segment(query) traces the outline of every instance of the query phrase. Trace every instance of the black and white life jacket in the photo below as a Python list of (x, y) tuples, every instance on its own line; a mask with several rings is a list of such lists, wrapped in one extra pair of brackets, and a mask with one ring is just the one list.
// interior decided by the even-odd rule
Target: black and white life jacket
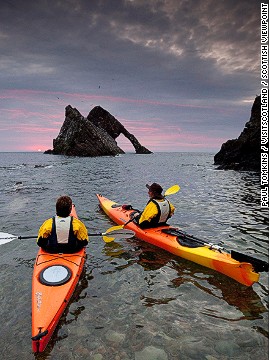
[(51, 234), (48, 238), (48, 246), (51, 247), (58, 247), (63, 245), (63, 249), (67, 246), (72, 247), (72, 246), (76, 247), (78, 241), (75, 235), (74, 235), (72, 223), (73, 221), (73, 217), (69, 216), (65, 218), (57, 217), (59, 216), (55, 216), (51, 219), (53, 220), (52, 226), (52, 230)]
[(171, 213), (171, 209), (170, 204), (168, 200), (164, 198), (163, 201), (158, 201), (154, 199), (149, 200), (151, 201), (157, 206), (158, 212), (158, 217), (154, 219), (153, 219), (155, 223), (159, 224), (163, 224), (167, 222), (168, 218), (169, 218)]

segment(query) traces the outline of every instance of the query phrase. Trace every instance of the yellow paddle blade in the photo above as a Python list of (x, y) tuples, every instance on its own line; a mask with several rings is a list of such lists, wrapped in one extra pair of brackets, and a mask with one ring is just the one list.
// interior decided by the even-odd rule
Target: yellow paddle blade
[(112, 237), (103, 236), (103, 238), (104, 242), (108, 243), (114, 241), (114, 239), (116, 238)]
[[(114, 226), (106, 230), (105, 234), (108, 233), (110, 233), (112, 231), (123, 229), (124, 225), (117, 225), (119, 226)], [(114, 241), (115, 237), (112, 237), (103, 235), (103, 238), (104, 242), (108, 243)]]
[(166, 190), (164, 194), (165, 196), (170, 195), (177, 193), (180, 189), (180, 186), (176, 184), (172, 186)]
[(114, 226), (110, 228), (105, 231), (105, 235), (107, 233), (113, 232), (111, 231), (119, 230), (124, 228), (124, 225), (117, 225), (115, 226)]

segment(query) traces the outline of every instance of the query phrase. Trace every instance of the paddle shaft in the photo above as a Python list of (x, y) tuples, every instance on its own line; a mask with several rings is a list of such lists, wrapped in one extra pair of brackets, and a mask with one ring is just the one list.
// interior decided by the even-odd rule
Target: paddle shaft
[(124, 224), (123, 223), (123, 228), (128, 224), (132, 222), (133, 222), (134, 218), (131, 219)]
[[(37, 238), (37, 235), (33, 236), (23, 236), (13, 237), (18, 239), (20, 240), (25, 239), (32, 239)], [(111, 234), (107, 233), (108, 234), (104, 233), (100, 233), (102, 232), (98, 233), (88, 234), (89, 237), (100, 236), (108, 236)]]
[(18, 236), (17, 238), (21, 240), (22, 239), (32, 239), (37, 238), (37, 235), (33, 236)]
[[(104, 232), (106, 233), (100, 233), (102, 232), (96, 233), (88, 234), (89, 237), (102, 236), (121, 237), (121, 236), (126, 237), (128, 236), (129, 237), (133, 236), (135, 234), (131, 231), (127, 230), (122, 230), (118, 229), (120, 230), (115, 230)], [(37, 235), (31, 236), (17, 236), (10, 234), (6, 234), (8, 235), (2, 238), (2, 239), (11, 240), (20, 239), (18, 240), (31, 239), (36, 239), (37, 237)], [(1, 237), (0, 239), (1, 240)]]

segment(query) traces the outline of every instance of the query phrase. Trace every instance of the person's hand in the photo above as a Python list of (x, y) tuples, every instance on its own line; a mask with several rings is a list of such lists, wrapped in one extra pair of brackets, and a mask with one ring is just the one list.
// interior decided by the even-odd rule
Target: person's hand
[(132, 221), (137, 222), (139, 221), (140, 216), (140, 212), (136, 213), (138, 212), (136, 212), (132, 214), (131, 217)]

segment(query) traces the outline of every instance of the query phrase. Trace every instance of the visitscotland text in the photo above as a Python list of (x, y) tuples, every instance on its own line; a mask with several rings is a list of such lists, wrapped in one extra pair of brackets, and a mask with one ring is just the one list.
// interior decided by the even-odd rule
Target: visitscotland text
[(261, 208), (269, 208), (269, 119), (269, 82), (269, 44), (269, 12), (268, 3), (263, 2), (261, 5), (261, 86), (262, 84), (261, 93)]

